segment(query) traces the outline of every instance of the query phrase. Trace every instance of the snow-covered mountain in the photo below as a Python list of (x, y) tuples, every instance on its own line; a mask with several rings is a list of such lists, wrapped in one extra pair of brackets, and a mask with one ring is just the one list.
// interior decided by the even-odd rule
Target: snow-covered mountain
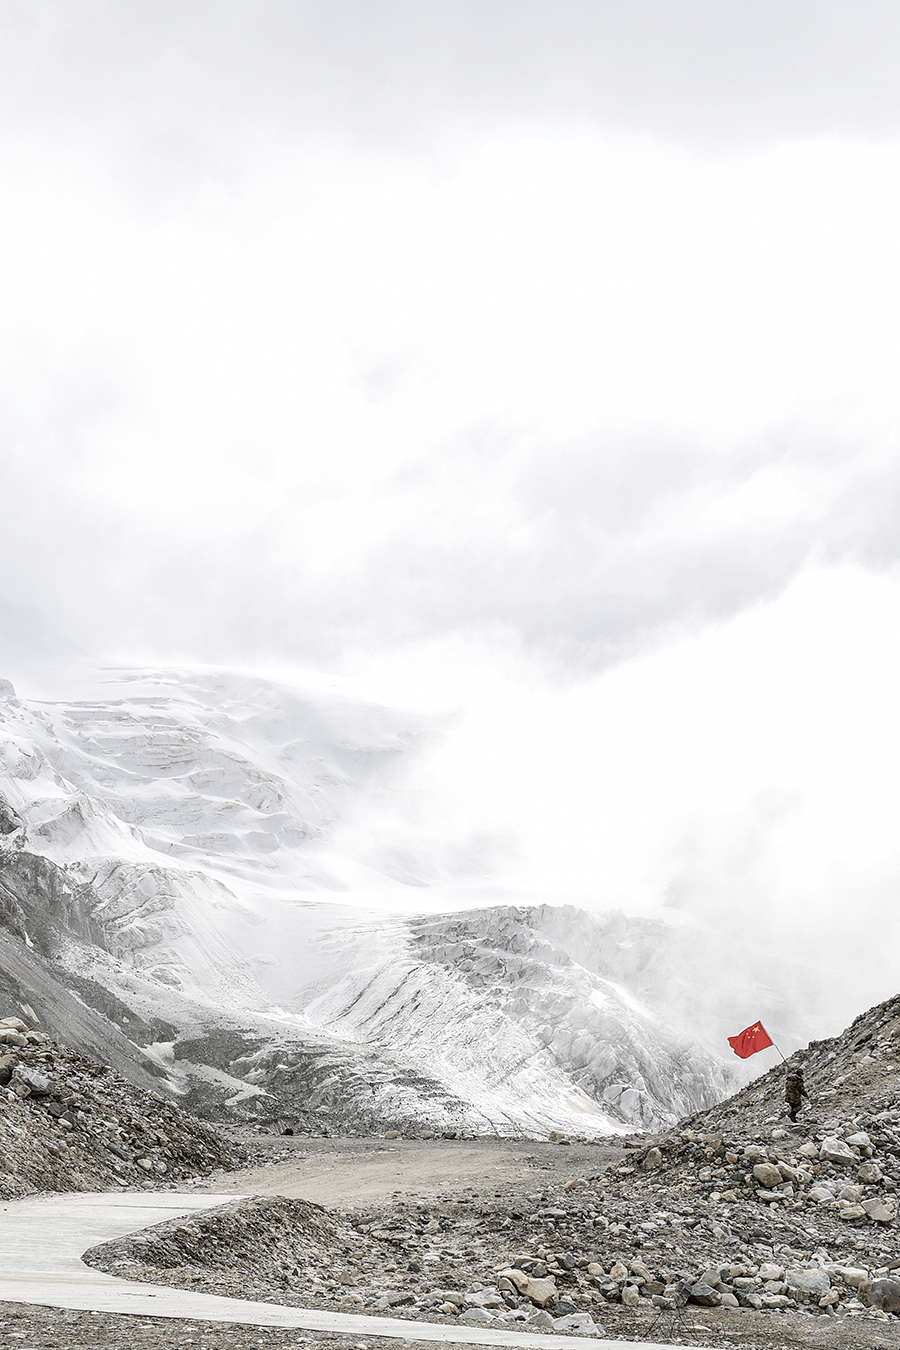
[[(7, 984), (65, 1039), (66, 999), (79, 1001), (88, 1038), (109, 1030), (114, 1050), (212, 1116), (230, 1112), (300, 1128), (312, 1113), (347, 1128), (408, 1127), (536, 1133), (556, 1128), (590, 1134), (668, 1123), (723, 1096), (733, 1080), (712, 1046), (732, 1015), (727, 988), (739, 1018), (743, 992), (726, 981), (697, 978), (703, 967), (719, 972), (729, 956), (716, 936), (679, 924), (584, 912), (567, 904), (474, 906), (457, 903), (471, 863), (456, 840), (433, 868), (457, 887), (429, 886), (416, 848), (405, 854), (382, 828), (403, 794), (403, 769), (436, 729), (421, 719), (360, 701), (324, 681), (300, 691), (230, 672), (142, 671), (118, 675), (103, 700), (31, 704), (0, 687), (0, 904)], [(15, 951), (32, 963), (30, 977), (9, 981)], [(765, 1015), (774, 1000), (760, 985), (757, 1015)]]

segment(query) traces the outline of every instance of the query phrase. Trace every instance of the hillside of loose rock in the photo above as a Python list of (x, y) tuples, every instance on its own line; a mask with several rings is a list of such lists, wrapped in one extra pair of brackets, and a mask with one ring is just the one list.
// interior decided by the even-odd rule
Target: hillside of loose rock
[(0, 1197), (9, 1198), (42, 1191), (97, 1190), (165, 1185), (239, 1163), (239, 1151), (210, 1127), (189, 1116), (159, 1095), (136, 1087), (112, 1069), (89, 1058), (69, 1052), (17, 1017), (0, 1018)]
[(769, 1070), (746, 1087), (713, 1108), (689, 1118), (691, 1124), (715, 1129), (737, 1124), (744, 1130), (762, 1130), (786, 1125), (784, 1087), (786, 1073), (797, 1066), (803, 1069), (809, 1100), (801, 1112), (798, 1123), (829, 1120), (850, 1121), (861, 1111), (869, 1113), (894, 1104), (900, 1091), (900, 994), (860, 1014), (845, 1031), (831, 1038), (811, 1041), (806, 1050), (798, 1051), (782, 1064), (773, 1048), (762, 1053), (776, 1060)]

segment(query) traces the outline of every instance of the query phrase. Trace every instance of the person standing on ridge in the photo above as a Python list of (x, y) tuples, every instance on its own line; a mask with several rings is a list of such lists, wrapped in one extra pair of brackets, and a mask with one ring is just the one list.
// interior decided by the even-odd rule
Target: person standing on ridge
[(796, 1122), (798, 1110), (801, 1106), (802, 1098), (810, 1099), (804, 1085), (802, 1068), (797, 1067), (788, 1073), (785, 1084), (785, 1095), (791, 1121)]

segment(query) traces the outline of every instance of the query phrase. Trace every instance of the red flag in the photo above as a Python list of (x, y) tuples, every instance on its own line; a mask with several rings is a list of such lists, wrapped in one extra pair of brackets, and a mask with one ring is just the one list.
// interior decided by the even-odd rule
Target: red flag
[(735, 1054), (741, 1058), (745, 1058), (774, 1044), (760, 1022), (756, 1022), (735, 1036), (727, 1038)]

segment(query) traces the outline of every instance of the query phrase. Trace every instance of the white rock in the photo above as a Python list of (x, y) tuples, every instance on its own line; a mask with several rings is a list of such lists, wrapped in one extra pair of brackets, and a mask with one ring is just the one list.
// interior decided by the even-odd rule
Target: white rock
[(812, 1268), (801, 1270), (786, 1270), (785, 1275), (785, 1281), (789, 1289), (795, 1289), (807, 1292), (823, 1295), (829, 1291), (831, 1284), (828, 1274), (820, 1268)]
[(821, 1159), (839, 1164), (858, 1163), (858, 1157), (846, 1143), (832, 1136), (824, 1139), (821, 1144), (819, 1154)]
[(597, 1332), (597, 1327), (589, 1313), (581, 1312), (552, 1319), (553, 1330), (563, 1333), (574, 1332)]

